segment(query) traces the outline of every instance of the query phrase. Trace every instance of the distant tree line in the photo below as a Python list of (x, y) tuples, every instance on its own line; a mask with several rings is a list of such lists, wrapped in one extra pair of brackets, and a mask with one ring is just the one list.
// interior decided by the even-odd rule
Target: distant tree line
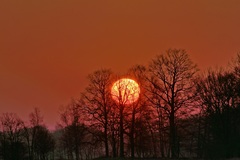
[(42, 117), (40, 113), (39, 109), (35, 108), (33, 112), (29, 116), (29, 122), (23, 122), (16, 114), (10, 113), (5, 113), (1, 115), (0, 120), (1, 131), (0, 134), (0, 153), (1, 159), (6, 160), (24, 160), (22, 159), (34, 160), (38, 159), (45, 160), (50, 158), (53, 159), (55, 146), (55, 140), (52, 134), (46, 127), (46, 126), (42, 124)]
[[(228, 67), (214, 70), (209, 70), (204, 73), (199, 73), (196, 65), (191, 60), (185, 50), (177, 49), (168, 49), (165, 54), (157, 55), (147, 66), (139, 65), (135, 65), (124, 75), (116, 75), (109, 69), (101, 69), (94, 72), (88, 76), (89, 84), (81, 94), (78, 99), (73, 100), (60, 111), (60, 118), (55, 131), (51, 133), (44, 124), (39, 109), (35, 109), (29, 116), (29, 122), (24, 122), (15, 114), (9, 113), (5, 113), (0, 116), (0, 159), (9, 160), (46, 160), (50, 159), (73, 160), (91, 159), (103, 157), (152, 158), (189, 158), (212, 159), (240, 157), (240, 60), (240, 53), (231, 63)], [(124, 92), (124, 95), (119, 95), (119, 101), (114, 101), (112, 97), (111, 89), (114, 82), (123, 77), (127, 77), (136, 81), (140, 87), (140, 94), (138, 100), (130, 105), (122, 96), (129, 97), (134, 93)], [(120, 91), (122, 85), (118, 85)]]

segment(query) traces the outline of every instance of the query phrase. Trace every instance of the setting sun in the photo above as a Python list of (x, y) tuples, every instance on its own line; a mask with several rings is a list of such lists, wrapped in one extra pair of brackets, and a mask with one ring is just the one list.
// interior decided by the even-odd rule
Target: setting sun
[(125, 78), (121, 78), (123, 79), (120, 79), (114, 83), (111, 90), (112, 96), (113, 99), (117, 102), (123, 104), (130, 104), (136, 102), (139, 97), (140, 89), (138, 83), (131, 79)]

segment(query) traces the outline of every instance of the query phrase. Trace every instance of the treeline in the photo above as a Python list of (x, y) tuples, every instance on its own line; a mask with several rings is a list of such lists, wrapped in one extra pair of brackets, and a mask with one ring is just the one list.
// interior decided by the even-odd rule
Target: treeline
[[(115, 75), (110, 69), (101, 69), (92, 73), (88, 76), (89, 84), (81, 94), (78, 99), (73, 100), (61, 110), (60, 117), (56, 131), (51, 132), (44, 126), (40, 112), (37, 108), (31, 113), (29, 122), (24, 122), (14, 114), (9, 113), (3, 114), (0, 119), (1, 124), (0, 141), (0, 153), (1, 159), (8, 160), (16, 160), (27, 159), (31, 160), (62, 159), (74, 160), (91, 159), (102, 157), (157, 158), (192, 158), (211, 159), (240, 157), (240, 60), (240, 54), (236, 57), (226, 69), (210, 70), (204, 73), (199, 73), (196, 65), (191, 60), (185, 50), (177, 49), (169, 49), (166, 53), (156, 56), (147, 66), (137, 65), (133, 67), (123, 76)], [(111, 90), (113, 83), (123, 77), (127, 77), (136, 81), (140, 87), (140, 93), (137, 101), (130, 104), (128, 98), (134, 96), (134, 89), (130, 92), (126, 90), (117, 96), (118, 101), (113, 100)], [(122, 87), (119, 83), (118, 90), (121, 91)]]
[(1, 115), (0, 120), (1, 131), (0, 134), (0, 155), (1, 159), (6, 160), (20, 160), (27, 159), (29, 160), (40, 159), (44, 160), (49, 158), (54, 160), (54, 150), (56, 147), (56, 141), (53, 135), (46, 127), (43, 123), (43, 119), (40, 113), (39, 109), (35, 108), (33, 112), (30, 113), (29, 118), (29, 122), (23, 122), (16, 114), (10, 113), (5, 113)]

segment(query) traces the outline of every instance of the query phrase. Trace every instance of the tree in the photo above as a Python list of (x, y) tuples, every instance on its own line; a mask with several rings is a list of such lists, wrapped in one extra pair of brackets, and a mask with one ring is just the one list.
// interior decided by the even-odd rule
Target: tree
[(37, 130), (34, 140), (34, 149), (37, 154), (40, 158), (40, 160), (46, 160), (50, 152), (53, 152), (55, 147), (55, 141), (52, 135), (48, 130), (46, 127), (42, 126), (36, 126)]
[(24, 128), (24, 136), (27, 142), (28, 152), (29, 160), (32, 160), (36, 158), (34, 156), (35, 152), (35, 148), (36, 142), (35, 140), (37, 132), (38, 132), (39, 126), (43, 125), (43, 117), (40, 112), (39, 108), (34, 108), (33, 113), (32, 111), (29, 115), (29, 125), (25, 125)]
[(102, 69), (102, 70), (95, 71), (94, 73), (89, 75), (88, 78), (90, 82), (87, 88), (86, 87), (86, 92), (82, 95), (84, 99), (85, 103), (85, 109), (87, 113), (91, 119), (92, 126), (97, 127), (103, 128), (103, 138), (105, 149), (105, 157), (109, 157), (109, 141), (108, 137), (109, 131), (109, 115), (112, 105), (111, 93), (112, 77), (112, 73), (111, 71), (106, 69)]
[[(129, 107), (130, 107), (136, 103), (138, 102), (139, 95), (140, 89), (139, 91), (139, 87), (134, 80), (122, 78), (123, 79), (120, 79), (113, 84), (112, 91), (112, 96), (115, 101), (116, 101), (116, 105), (119, 111), (118, 113), (119, 119), (119, 130), (120, 148), (120, 157), (124, 158), (124, 131), (125, 133), (124, 123), (126, 116), (127, 115), (129, 111)], [(135, 114), (135, 111), (132, 113)]]
[[(169, 135), (168, 129), (168, 125), (167, 121), (168, 117), (168, 112), (167, 114), (162, 106), (162, 102), (157, 95), (158, 91), (156, 88), (150, 85), (147, 89), (148, 91), (148, 93), (146, 95), (148, 99), (148, 100), (151, 104), (152, 107), (155, 111), (152, 117), (153, 121), (151, 124), (152, 130), (151, 128), (152, 136), (152, 140), (155, 144), (157, 141), (155, 140), (158, 140), (159, 144), (158, 146), (160, 155), (162, 157), (166, 157), (164, 156), (169, 155), (168, 142), (167, 144), (168, 139), (169, 139), (167, 135)], [(155, 136), (155, 132), (158, 136), (156, 138)], [(155, 156), (157, 156), (156, 151), (155, 152)]]
[(23, 130), (24, 124), (22, 120), (15, 114), (11, 113), (4, 113), (0, 118), (2, 129), (1, 144), (2, 156), (4, 160), (20, 160), (24, 158), (25, 154), (25, 146), (23, 140)]
[(238, 156), (240, 152), (236, 149), (239, 148), (239, 144), (237, 143), (240, 139), (240, 130), (239, 126), (240, 120), (240, 107), (239, 102), (240, 92), (240, 82), (238, 76), (234, 72), (224, 71), (212, 72), (214, 71), (209, 71), (207, 75), (198, 81), (197, 86), (197, 92), (200, 98), (199, 101), (202, 107), (202, 111), (205, 117), (204, 119), (205, 125), (203, 133), (207, 133), (204, 137), (205, 144), (202, 148), (204, 156), (217, 158), (222, 157), (228, 158)]
[[(137, 137), (136, 130), (138, 130), (140, 134), (141, 133), (141, 129), (143, 129), (144, 121), (145, 115), (147, 111), (149, 117), (150, 115), (151, 117), (151, 112), (148, 107), (147, 103), (147, 99), (145, 98), (146, 90), (145, 92), (146, 82), (146, 67), (141, 65), (136, 65), (129, 69), (129, 70), (127, 75), (133, 79), (135, 79), (138, 84), (140, 88), (140, 91), (138, 100), (136, 103), (132, 103), (132, 104), (128, 106), (128, 111), (129, 119), (130, 119), (128, 123), (129, 123), (129, 133), (128, 133), (130, 141), (131, 157), (133, 160), (135, 156), (134, 151), (135, 153), (135, 143), (139, 143), (137, 142), (136, 141)], [(136, 123), (138, 123), (142, 124), (142, 127), (140, 128), (136, 128)], [(142, 136), (144, 135), (140, 135), (138, 136)]]
[(63, 111), (60, 115), (61, 120), (61, 124), (59, 124), (59, 126), (62, 130), (63, 132), (61, 138), (61, 142), (64, 148), (67, 152), (67, 155), (68, 159), (73, 159), (73, 153), (75, 154), (76, 160), (80, 160), (80, 154), (81, 148), (84, 142), (84, 140), (87, 130), (87, 128), (83, 122), (83, 118), (82, 111), (81, 107), (74, 101), (72, 101)]
[(150, 76), (148, 79), (151, 87), (154, 88), (154, 92), (151, 93), (157, 98), (158, 102), (159, 108), (162, 108), (165, 113), (168, 117), (169, 121), (170, 133), (169, 135), (171, 155), (174, 158), (178, 156), (177, 149), (178, 151), (177, 141), (177, 137), (176, 124), (175, 120), (178, 113), (180, 113), (179, 110), (183, 111), (187, 109), (192, 101), (194, 96), (193, 93), (194, 84), (192, 80), (197, 71), (196, 65), (191, 61), (188, 55), (185, 50), (177, 49), (170, 49), (165, 53), (167, 54), (159, 55), (154, 59), (152, 60), (149, 66), (149, 72)]

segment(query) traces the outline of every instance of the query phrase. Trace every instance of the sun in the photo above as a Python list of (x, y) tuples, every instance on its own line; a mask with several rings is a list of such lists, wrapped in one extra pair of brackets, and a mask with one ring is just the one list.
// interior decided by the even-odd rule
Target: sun
[(121, 104), (127, 104), (125, 105), (131, 104), (137, 101), (139, 97), (140, 92), (140, 88), (137, 82), (131, 79), (127, 78), (123, 78), (118, 80), (117, 80), (113, 85), (111, 89), (112, 98), (118, 103)]

